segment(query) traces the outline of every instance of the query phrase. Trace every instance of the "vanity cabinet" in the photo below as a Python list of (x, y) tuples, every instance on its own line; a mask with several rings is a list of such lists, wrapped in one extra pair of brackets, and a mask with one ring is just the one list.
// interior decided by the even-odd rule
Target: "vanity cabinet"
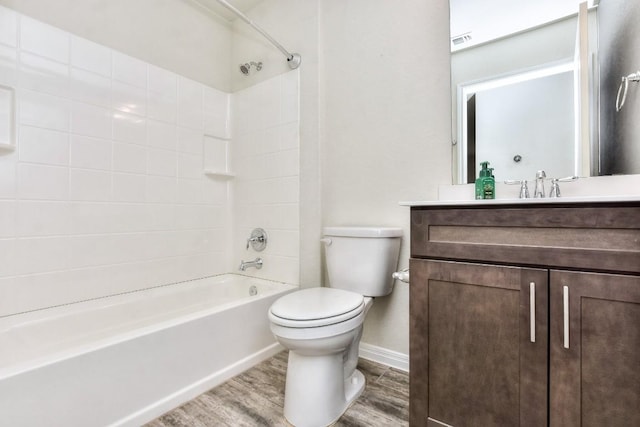
[(612, 204), (489, 205), (479, 204), (466, 207), (411, 207), (410, 354), (410, 420), (412, 426), (623, 426), (640, 425), (640, 203), (629, 202)]

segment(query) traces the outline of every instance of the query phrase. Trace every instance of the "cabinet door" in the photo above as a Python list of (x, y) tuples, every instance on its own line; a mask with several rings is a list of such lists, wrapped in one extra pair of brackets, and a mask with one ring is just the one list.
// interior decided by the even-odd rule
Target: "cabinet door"
[(548, 270), (411, 259), (410, 306), (410, 421), (412, 426), (547, 426), (548, 306)]
[(590, 273), (552, 271), (550, 277), (551, 319), (550, 356), (550, 425), (559, 427), (584, 426), (640, 426), (640, 277)]

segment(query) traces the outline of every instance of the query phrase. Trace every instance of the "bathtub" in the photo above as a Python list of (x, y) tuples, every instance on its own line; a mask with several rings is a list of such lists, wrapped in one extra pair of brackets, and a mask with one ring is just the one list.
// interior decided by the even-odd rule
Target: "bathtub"
[(227, 274), (0, 318), (0, 424), (10, 426), (139, 426), (282, 350), (269, 331), (267, 310), (277, 298), (298, 288), (291, 285), (231, 274)]

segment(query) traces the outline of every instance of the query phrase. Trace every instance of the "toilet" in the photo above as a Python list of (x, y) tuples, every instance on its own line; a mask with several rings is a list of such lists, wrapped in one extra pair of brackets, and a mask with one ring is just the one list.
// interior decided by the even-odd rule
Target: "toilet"
[(336, 421), (365, 388), (365, 377), (357, 369), (359, 341), (362, 335), (364, 319), (375, 297), (388, 295), (394, 286), (392, 276), (398, 261), (402, 229), (383, 227), (327, 227), (322, 230), (328, 276), (328, 286), (305, 289), (294, 292), (280, 298), (270, 307), (269, 316), (271, 330), (279, 343), (289, 350), (289, 355), (286, 379), (284, 414), (287, 420), (296, 427), (317, 427), (326, 426)]

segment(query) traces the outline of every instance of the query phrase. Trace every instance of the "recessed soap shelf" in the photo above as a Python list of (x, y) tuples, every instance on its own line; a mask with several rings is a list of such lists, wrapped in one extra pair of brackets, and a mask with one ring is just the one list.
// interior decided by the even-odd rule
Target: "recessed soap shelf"
[(11, 151), (15, 150), (15, 90), (11, 87), (0, 85), (0, 150), (7, 151)]
[(229, 147), (230, 141), (225, 139), (219, 138), (205, 134), (203, 142), (203, 168), (205, 175), (222, 179), (230, 179), (236, 176), (230, 170), (230, 158)]

